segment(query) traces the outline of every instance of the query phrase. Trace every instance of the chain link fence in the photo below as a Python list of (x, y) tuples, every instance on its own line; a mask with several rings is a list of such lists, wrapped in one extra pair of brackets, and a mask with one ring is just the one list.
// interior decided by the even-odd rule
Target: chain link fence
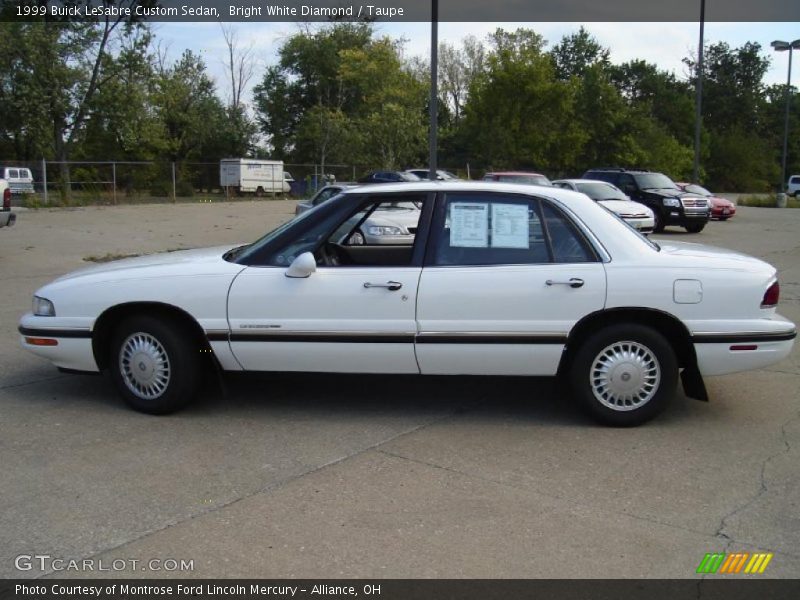
[[(62, 162), (45, 160), (37, 161), (0, 160), (0, 167), (29, 168), (33, 177), (35, 194), (13, 197), (12, 205), (45, 206), (76, 206), (94, 204), (102, 204), (230, 200), (238, 198), (250, 198), (252, 194), (238, 195), (220, 186), (220, 163), (216, 161), (89, 161), (79, 160)], [(290, 197), (309, 197), (325, 184), (335, 182), (354, 182), (376, 167), (361, 165), (324, 165), (309, 163), (300, 164), (284, 163), (284, 170), (289, 173)], [(465, 179), (470, 178), (469, 164), (462, 168), (443, 168)]]

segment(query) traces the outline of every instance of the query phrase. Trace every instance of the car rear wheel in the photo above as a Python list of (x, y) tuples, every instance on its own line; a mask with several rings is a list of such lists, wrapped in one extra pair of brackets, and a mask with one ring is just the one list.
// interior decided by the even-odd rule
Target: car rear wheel
[(183, 335), (180, 329), (163, 320), (147, 316), (135, 316), (124, 320), (116, 330), (112, 341), (109, 362), (114, 383), (125, 401), (137, 411), (152, 414), (167, 414), (182, 408), (195, 397), (200, 371), (200, 359), (199, 348)]
[(705, 223), (692, 223), (684, 226), (688, 233), (698, 233), (702, 231), (705, 227)]
[(615, 426), (632, 426), (641, 424), (653, 418), (665, 408), (674, 394), (678, 377), (678, 367), (673, 349), (661, 334), (646, 326), (631, 324), (607, 327), (597, 332), (582, 344), (572, 364), (571, 379), (574, 396), (595, 419), (605, 424)]

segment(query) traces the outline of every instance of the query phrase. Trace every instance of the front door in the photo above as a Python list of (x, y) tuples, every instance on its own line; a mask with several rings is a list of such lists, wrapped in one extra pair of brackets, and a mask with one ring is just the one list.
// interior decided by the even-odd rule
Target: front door
[[(267, 265), (248, 267), (235, 279), (229, 292), (228, 311), (231, 349), (244, 370), (373, 373), (419, 373), (414, 351), (414, 340), (416, 332), (415, 303), (421, 268), (421, 256), (416, 266), (414, 256), (417, 226), (425, 198), (421, 196), (411, 198), (385, 196), (369, 199), (353, 214), (318, 241), (313, 232), (277, 251)], [(313, 251), (317, 264), (316, 271), (303, 278), (287, 277), (287, 268), (301, 253)]]

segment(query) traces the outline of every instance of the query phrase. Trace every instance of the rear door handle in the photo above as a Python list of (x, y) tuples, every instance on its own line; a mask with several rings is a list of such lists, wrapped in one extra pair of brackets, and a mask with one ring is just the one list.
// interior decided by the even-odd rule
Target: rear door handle
[(567, 285), (573, 288), (581, 288), (584, 284), (584, 280), (577, 278), (572, 278), (567, 281), (548, 280), (545, 282), (547, 286), (560, 285)]
[(390, 281), (385, 283), (375, 283), (365, 282), (363, 285), (364, 288), (384, 288), (390, 291), (396, 291), (402, 289), (402, 283), (394, 281)]

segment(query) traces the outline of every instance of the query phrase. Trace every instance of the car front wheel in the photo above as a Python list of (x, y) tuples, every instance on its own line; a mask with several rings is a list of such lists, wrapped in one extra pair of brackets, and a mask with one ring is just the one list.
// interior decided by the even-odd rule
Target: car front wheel
[(689, 224), (685, 226), (685, 229), (690, 233), (698, 233), (702, 231), (705, 227), (705, 223), (692, 223), (694, 224)]
[(572, 364), (571, 379), (574, 396), (595, 419), (607, 425), (620, 426), (635, 426), (650, 420), (664, 409), (674, 394), (678, 376), (678, 367), (673, 349), (661, 334), (646, 326), (632, 324), (607, 327), (597, 332), (582, 344)]
[(182, 408), (192, 400), (196, 393), (200, 370), (199, 349), (183, 336), (181, 330), (164, 320), (146, 316), (137, 316), (126, 319), (117, 328), (112, 341), (109, 364), (115, 385), (126, 402), (134, 409), (148, 414), (167, 414)]

